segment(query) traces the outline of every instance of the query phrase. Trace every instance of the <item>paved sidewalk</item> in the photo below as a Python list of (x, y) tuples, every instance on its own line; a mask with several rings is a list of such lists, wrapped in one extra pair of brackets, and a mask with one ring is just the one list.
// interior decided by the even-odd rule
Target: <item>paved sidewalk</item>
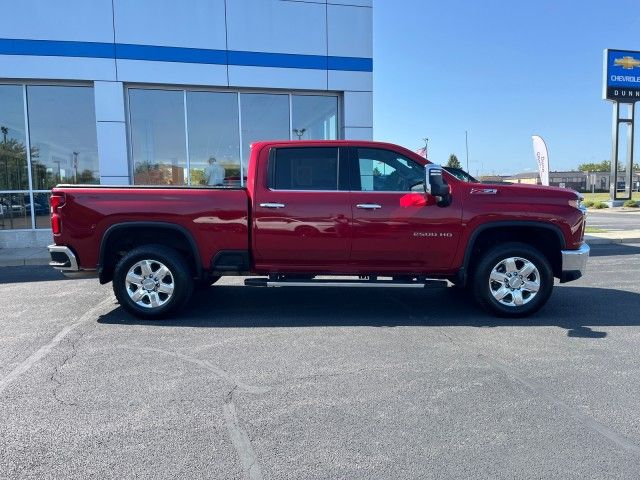
[[(31, 248), (26, 248), (12, 249), (0, 248), (0, 267), (34, 265), (47, 265), (50, 260), (50, 256), (46, 247), (35, 247)], [(585, 235), (586, 242), (591, 245), (617, 243), (640, 243), (640, 229), (616, 231), (610, 231), (602, 233), (593, 233)]]
[(609, 231), (601, 233), (590, 233), (585, 235), (586, 242), (591, 245), (599, 244), (618, 243), (640, 243), (640, 229), (633, 229), (629, 230), (623, 230)]
[(24, 248), (12, 249), (0, 248), (0, 267), (33, 265), (47, 265), (50, 260), (50, 256), (46, 247), (34, 247), (30, 248)]

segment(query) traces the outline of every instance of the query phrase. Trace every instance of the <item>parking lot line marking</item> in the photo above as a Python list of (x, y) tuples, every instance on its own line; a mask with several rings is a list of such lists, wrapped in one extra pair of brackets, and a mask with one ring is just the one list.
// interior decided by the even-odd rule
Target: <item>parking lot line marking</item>
[(104, 300), (81, 316), (78, 321), (64, 328), (47, 344), (40, 348), (17, 366), (8, 374), (4, 378), (0, 379), (0, 395), (13, 382), (30, 369), (37, 363), (45, 357), (72, 331), (89, 318), (92, 318), (94, 313), (107, 304), (112, 303), (112, 298)]

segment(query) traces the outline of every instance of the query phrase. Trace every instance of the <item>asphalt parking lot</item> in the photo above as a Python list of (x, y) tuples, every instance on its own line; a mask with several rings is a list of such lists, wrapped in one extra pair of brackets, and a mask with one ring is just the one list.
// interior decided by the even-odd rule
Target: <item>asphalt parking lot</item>
[(636, 209), (639, 211), (618, 211), (596, 210), (590, 210), (587, 216), (587, 225), (590, 227), (599, 228), (609, 230), (623, 230), (640, 229), (640, 209)]
[(214, 478), (218, 479), (515, 478), (638, 478), (640, 467), (640, 245), (598, 245), (593, 247), (588, 276), (576, 282), (557, 286), (548, 305), (536, 317), (518, 321), (497, 320), (480, 312), (455, 290), (252, 289), (241, 286), (241, 279), (228, 279), (198, 295), (180, 318), (163, 322), (144, 322), (129, 316), (116, 305), (109, 285), (99, 286), (96, 280), (65, 280), (47, 267), (0, 267), (0, 478)]

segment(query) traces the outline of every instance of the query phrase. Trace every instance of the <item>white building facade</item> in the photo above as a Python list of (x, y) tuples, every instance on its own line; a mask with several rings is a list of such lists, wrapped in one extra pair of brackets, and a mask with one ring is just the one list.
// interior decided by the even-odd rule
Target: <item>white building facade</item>
[(253, 141), (275, 139), (372, 139), (372, 0), (311, 1), (283, 0), (66, 0), (62, 2), (23, 0), (4, 10), (0, 35), (0, 248), (47, 245), (51, 240), (48, 213), (48, 190), (57, 183), (82, 183), (110, 185), (241, 185), (245, 182), (248, 148)]

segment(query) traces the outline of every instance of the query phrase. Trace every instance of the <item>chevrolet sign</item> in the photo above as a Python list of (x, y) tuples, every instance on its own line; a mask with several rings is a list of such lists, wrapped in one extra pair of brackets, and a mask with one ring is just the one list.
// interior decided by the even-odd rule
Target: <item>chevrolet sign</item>
[(640, 99), (640, 52), (634, 51), (630, 51), (612, 50), (608, 49), (604, 51), (604, 67), (603, 98), (607, 100), (611, 100), (622, 103), (634, 103)]

